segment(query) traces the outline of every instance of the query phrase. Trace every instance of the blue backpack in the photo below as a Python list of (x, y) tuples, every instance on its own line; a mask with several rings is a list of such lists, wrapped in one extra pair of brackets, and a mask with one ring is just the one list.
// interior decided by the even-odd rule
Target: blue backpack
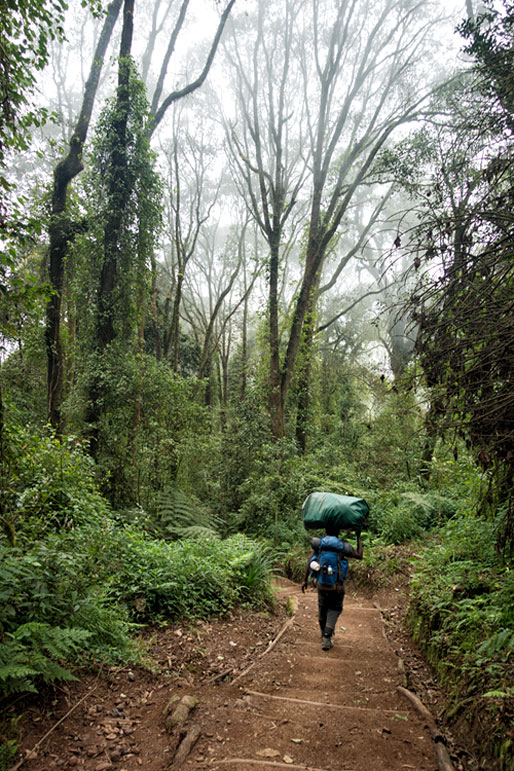
[[(348, 570), (348, 560), (342, 556), (344, 545), (340, 539), (334, 536), (323, 536), (320, 544), (318, 553), (311, 559), (311, 573), (314, 574), (318, 588), (325, 590), (335, 590), (337, 585), (341, 586), (346, 578)], [(316, 570), (316, 562), (319, 566)]]

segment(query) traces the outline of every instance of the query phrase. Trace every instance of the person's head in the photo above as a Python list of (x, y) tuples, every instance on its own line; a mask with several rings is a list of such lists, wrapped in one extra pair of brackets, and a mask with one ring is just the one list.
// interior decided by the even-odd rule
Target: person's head
[(325, 529), (328, 536), (333, 536), (337, 537), (339, 536), (340, 528), (335, 526), (327, 525)]

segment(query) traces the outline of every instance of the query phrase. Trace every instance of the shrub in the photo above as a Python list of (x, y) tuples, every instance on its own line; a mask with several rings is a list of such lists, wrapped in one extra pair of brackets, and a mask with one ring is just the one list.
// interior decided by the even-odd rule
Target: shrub
[[(514, 573), (510, 565), (502, 563), (494, 548), (497, 522), (460, 517), (449, 522), (418, 557), (413, 578), (408, 620), (413, 635), (448, 686), (451, 696), (447, 710), (447, 716), (464, 718), (476, 733), (479, 729), (487, 739), (482, 745), (483, 752), (491, 751), (501, 756), (512, 743), (512, 718), (514, 711), (514, 691), (512, 687), (512, 663), (514, 659)], [(500, 763), (501, 768), (510, 768)]]
[(62, 662), (73, 662), (88, 654), (112, 660), (130, 655), (131, 651), (128, 620), (122, 610), (108, 605), (103, 591), (96, 583), (96, 575), (88, 571), (86, 560), (80, 553), (67, 550), (75, 545), (74, 539), (55, 536), (26, 552), (0, 545), (0, 690), (4, 693), (20, 690), (35, 690), (39, 681), (51, 682), (57, 679), (71, 679), (72, 675)]
[(403, 551), (393, 544), (388, 545), (377, 543), (373, 545), (365, 544), (363, 561), (351, 561), (351, 572), (350, 577), (355, 585), (374, 588), (379, 588), (387, 585), (393, 577), (400, 573), (407, 574), (409, 570), (408, 562), (410, 555), (406, 551), (409, 547), (405, 547)]
[(129, 625), (118, 609), (104, 607), (100, 591), (91, 584), (92, 577), (80, 569), (80, 560), (63, 551), (62, 544), (58, 536), (51, 543), (41, 543), (25, 554), (19, 549), (0, 546), (0, 693), (4, 695), (18, 691), (34, 691), (40, 682), (52, 682), (57, 679), (74, 679), (67, 665), (89, 654), (111, 660), (127, 656), (130, 652)]
[(244, 551), (231, 559), (229, 563), (230, 573), (238, 588), (238, 592), (241, 600), (257, 607), (273, 607), (274, 599), (271, 589), (270, 580), (273, 568), (272, 548), (261, 545), (257, 549), (251, 541), (243, 539), (242, 547)]
[(224, 541), (214, 536), (182, 540), (171, 544), (164, 541), (150, 540), (139, 532), (126, 529), (113, 533), (110, 546), (112, 565), (116, 566), (109, 584), (109, 593), (112, 599), (126, 604), (135, 618), (148, 620), (159, 618), (176, 619), (205, 617), (217, 613), (224, 613), (239, 602), (248, 601), (256, 605), (266, 604), (270, 597), (269, 582), (271, 567), (266, 550), (259, 544), (241, 536), (234, 536)]
[(392, 507), (387, 513), (387, 516), (383, 518), (380, 530), (381, 537), (386, 544), (400, 544), (416, 538), (420, 536), (422, 532), (422, 528), (416, 518), (415, 514), (409, 509)]
[(305, 571), (306, 564), (308, 556), (311, 552), (310, 541), (310, 537), (305, 536), (302, 541), (289, 549), (284, 553), (280, 555), (280, 568), (284, 575), (291, 580), (299, 582), (302, 581)]
[(132, 620), (142, 621), (195, 619), (226, 612), (237, 604), (248, 604), (258, 608), (273, 607), (273, 597), (270, 586), (272, 559), (270, 549), (241, 535), (223, 541), (215, 536), (187, 539), (173, 543), (151, 539), (140, 531), (106, 521), (101, 525), (84, 526), (64, 535), (55, 534), (28, 551), (0, 545), (0, 693), (36, 689), (38, 683), (73, 677), (68, 665), (86, 655), (111, 660), (136, 656), (129, 637)]
[(61, 443), (50, 430), (44, 437), (35, 436), (15, 426), (11, 431), (10, 440), (11, 454), (10, 461), (2, 476), (2, 482), (5, 512), (4, 517), (4, 529), (12, 543), (18, 538), (31, 543), (54, 531), (69, 530), (84, 523), (99, 520), (107, 515), (108, 507), (96, 488), (93, 476), (95, 468), (90, 457), (84, 452), (82, 444), (72, 436)]
[(378, 535), (381, 541), (387, 544), (399, 544), (420, 537), (422, 533), (431, 529), (440, 523), (444, 523), (456, 513), (456, 506), (452, 499), (442, 497), (435, 493), (422, 494), (411, 491), (392, 491), (375, 497), (371, 496), (369, 501), (371, 510), (369, 519), (371, 531)]

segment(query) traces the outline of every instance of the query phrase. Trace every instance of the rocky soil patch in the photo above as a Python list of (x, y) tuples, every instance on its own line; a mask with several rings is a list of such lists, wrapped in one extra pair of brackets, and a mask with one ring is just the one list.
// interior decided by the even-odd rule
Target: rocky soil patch
[(85, 769), (89, 771), (132, 771), (143, 768), (147, 771), (162, 771), (167, 767), (166, 758), (172, 758), (181, 733), (166, 728), (170, 701), (188, 694), (204, 700), (228, 676), (234, 677), (267, 647), (287, 618), (284, 600), (274, 615), (247, 610), (242, 610), (220, 619), (148, 629), (144, 635), (148, 653), (148, 668), (104, 667), (96, 672), (81, 672), (79, 682), (42, 691), (40, 695), (6, 707), (6, 724), (17, 715), (17, 739), (20, 745), (19, 760), (24, 771), (50, 771), (54, 769)]

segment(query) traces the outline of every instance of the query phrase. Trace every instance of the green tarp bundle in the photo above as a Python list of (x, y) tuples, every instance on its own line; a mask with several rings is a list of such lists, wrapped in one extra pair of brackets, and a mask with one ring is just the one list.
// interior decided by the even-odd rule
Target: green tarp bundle
[(324, 492), (313, 492), (306, 499), (302, 507), (302, 515), (305, 528), (309, 530), (324, 528), (328, 525), (342, 529), (348, 528), (358, 530), (362, 529), (369, 510), (369, 506), (364, 499)]

